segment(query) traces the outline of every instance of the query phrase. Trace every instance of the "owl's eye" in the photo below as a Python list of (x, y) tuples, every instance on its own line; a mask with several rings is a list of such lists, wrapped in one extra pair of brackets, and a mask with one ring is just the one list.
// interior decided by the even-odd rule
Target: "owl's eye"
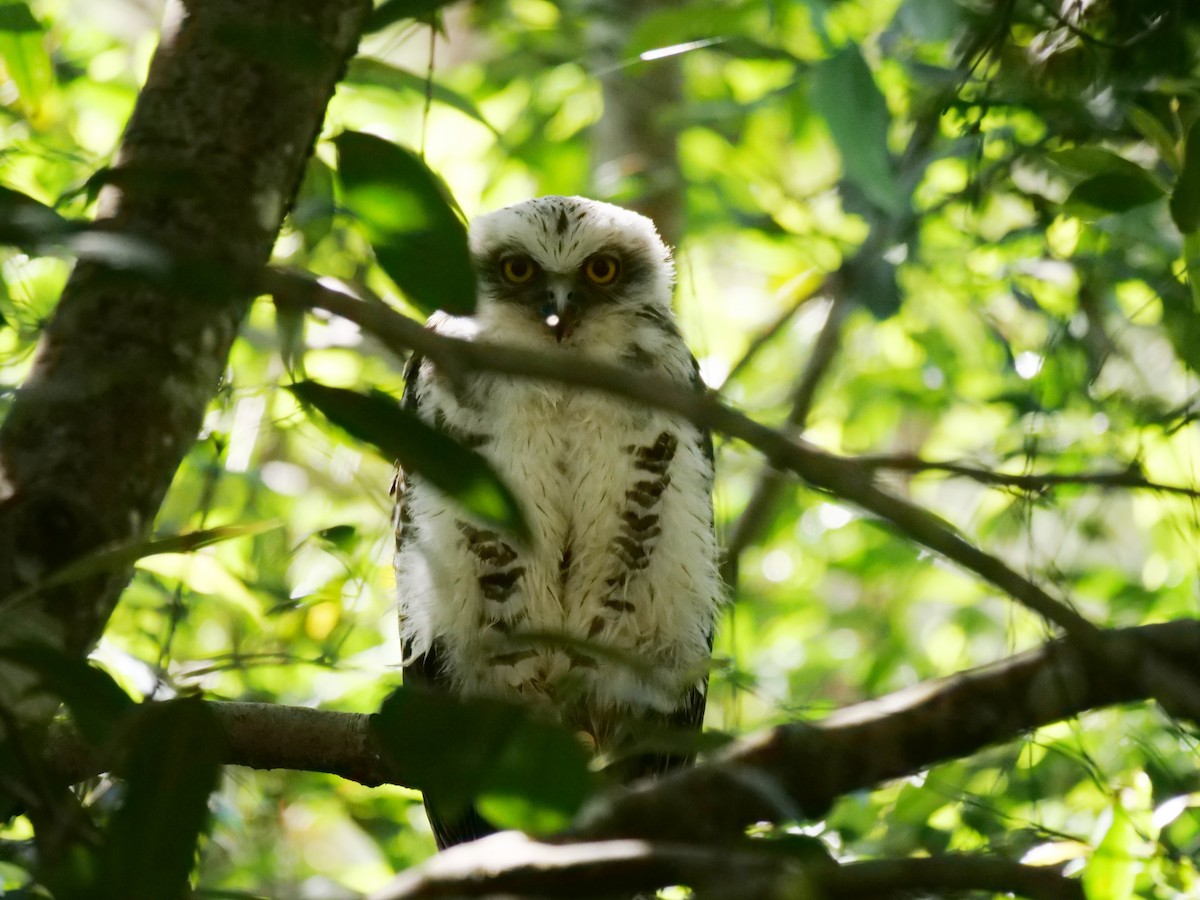
[(529, 257), (520, 255), (506, 258), (501, 263), (502, 273), (505, 280), (512, 284), (524, 284), (531, 280), (535, 274), (537, 269), (536, 265)]
[(598, 254), (588, 259), (584, 265), (584, 273), (589, 280), (598, 285), (606, 285), (612, 283), (617, 277), (620, 271), (620, 261), (614, 256), (603, 254)]

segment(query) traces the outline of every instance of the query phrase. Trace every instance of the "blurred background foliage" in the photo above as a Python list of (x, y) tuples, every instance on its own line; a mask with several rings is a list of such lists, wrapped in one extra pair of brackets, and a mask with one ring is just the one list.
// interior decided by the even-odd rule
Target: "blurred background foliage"
[[(913, 456), (1011, 475), (1117, 473), (1197, 490), (1200, 319), (1185, 274), (1200, 203), (1200, 144), (1188, 135), (1200, 112), (1200, 13), (1182, 0), (886, 0), (754, 0), (552, 4), (546, 0), (482, 0), (441, 9), (435, 25), (403, 17), (367, 36), (330, 108), (324, 132), (275, 253), (279, 262), (366, 285), (416, 315), (376, 263), (364, 227), (344, 211), (332, 137), (345, 130), (368, 131), (422, 154), (469, 216), (542, 193), (585, 194), (626, 204), (666, 189), (681, 215), (663, 226), (677, 246), (679, 314), (708, 384), (760, 422), (795, 426), (824, 449), (891, 459), (880, 477), (1028, 576), (1052, 586), (1098, 624), (1121, 626), (1197, 615), (1200, 521), (1194, 494), (1069, 484), (1012, 490), (912, 464)], [(202, 433), (178, 475), (157, 524), (161, 533), (271, 520), (284, 526), (193, 553), (144, 558), (94, 657), (136, 698), (186, 693), (370, 712), (399, 680), (389, 521), (391, 463), (304, 413), (286, 386), (299, 372), (329, 385), (402, 392), (402, 363), (341, 319), (280, 324), (266, 301), (252, 309)], [(707, 727), (733, 733), (802, 717), (1005, 657), (1046, 639), (1048, 627), (986, 585), (832, 497), (767, 474), (751, 449), (719, 443), (717, 525), (738, 553), (733, 598), (718, 634)], [(1094, 897), (1196, 895), (1200, 821), (1195, 735), (1151, 707), (1102, 711), (838, 804), (825, 821), (804, 826), (843, 858), (978, 850), (1081, 870)], [(157, 39), (161, 8), (152, 0), (20, 0), (0, 4), (0, 182), (75, 217), (94, 211), (89, 178), (110, 163)], [(199, 857), (198, 886), (259, 896), (337, 897), (372, 888), (434, 849), (416, 793), (307, 774), (228, 769)], [(597, 161), (605, 77), (670, 79), (670, 96), (648, 112), (676, 142), (666, 187)], [(71, 263), (12, 249), (0, 255), (0, 371), (6, 396), (20, 383)], [(15, 861), (0, 861), (0, 886), (17, 888), (27, 876)], [(824, 330), (823, 365), (810, 369), (803, 408), (795, 400)], [(89, 789), (101, 809), (121, 788), (104, 780)], [(3, 836), (27, 837), (20, 819)], [(760, 492), (753, 522), (742, 514)]]

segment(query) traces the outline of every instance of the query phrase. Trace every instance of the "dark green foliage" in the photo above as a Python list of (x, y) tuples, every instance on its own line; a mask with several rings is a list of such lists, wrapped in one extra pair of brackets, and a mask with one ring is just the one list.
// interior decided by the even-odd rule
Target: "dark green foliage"
[(565, 728), (533, 719), (523, 708), (498, 701), (481, 699), (460, 701), (438, 692), (406, 687), (393, 692), (371, 722), (389, 761), (400, 771), (410, 774), (414, 786), (433, 795), (448, 817), (459, 816), (471, 802), (496, 826), (549, 834), (565, 828), (595, 785), (588, 768), (588, 756), (577, 736)]
[(466, 510), (483, 520), (520, 536), (527, 534), (519, 502), (484, 458), (445, 433), (430, 426), (413, 413), (401, 408), (398, 401), (379, 392), (364, 394), (307, 381), (290, 386), (290, 390), (301, 400), (317, 409), (331, 421), (355, 437), (376, 447), (386, 458), (397, 460), (406, 473), (418, 474), (461, 503)]

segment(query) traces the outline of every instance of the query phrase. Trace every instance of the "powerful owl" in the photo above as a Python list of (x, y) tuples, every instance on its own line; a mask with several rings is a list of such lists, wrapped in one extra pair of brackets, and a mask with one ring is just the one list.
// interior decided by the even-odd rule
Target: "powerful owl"
[[(531, 534), (522, 542), (482, 524), (414, 472), (397, 477), (396, 566), (406, 680), (464, 695), (514, 699), (585, 734), (598, 750), (638, 761), (628, 775), (647, 773), (679, 763), (686, 757), (636, 751), (646, 734), (670, 727), (701, 728), (714, 623), (720, 599), (712, 510), (713, 455), (710, 435), (684, 419), (623, 399), (572, 386), (490, 373), (444, 375), (426, 359), (410, 362), (404, 404), (487, 458), (521, 503)], [(436, 313), (428, 323), (435, 332), (470, 340), (504, 343), (602, 361), (688, 385), (698, 384), (697, 368), (672, 315), (673, 261), (651, 220), (623, 208), (582, 198), (547, 196), (478, 217), (470, 226), (468, 241), (480, 288), (475, 314), (465, 318)], [(439, 846), (461, 842), (489, 829), (476, 814), (447, 818), (425, 797)]]

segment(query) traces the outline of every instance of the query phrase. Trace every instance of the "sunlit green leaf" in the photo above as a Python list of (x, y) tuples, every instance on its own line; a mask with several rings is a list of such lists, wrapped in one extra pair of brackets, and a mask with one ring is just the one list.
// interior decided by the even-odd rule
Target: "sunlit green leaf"
[(397, 460), (406, 471), (418, 473), (482, 520), (521, 535), (527, 534), (519, 503), (488, 462), (481, 456), (401, 407), (398, 401), (380, 393), (364, 394), (307, 381), (292, 385), (290, 389), (303, 402), (316, 408), (331, 421), (355, 437), (374, 446), (387, 458)]
[(1141, 840), (1133, 823), (1128, 814), (1121, 806), (1115, 804), (1109, 808), (1110, 823), (1104, 835), (1084, 869), (1083, 878), (1084, 891), (1089, 900), (1128, 900), (1134, 896), (1133, 889), (1142, 864), (1139, 854)]
[(428, 314), (438, 309), (457, 314), (470, 314), (475, 305), (475, 278), (467, 247), (465, 227), (453, 211), (443, 185), (415, 154), (377, 137), (357, 132), (344, 132), (335, 139), (339, 158), (338, 172), (348, 206), (365, 226), (381, 267), (405, 293), (409, 300)]
[(44, 30), (25, 3), (0, 3), (0, 71), (5, 72), (16, 88), (20, 105), (26, 116), (36, 120), (40, 118), (45, 95), (55, 84), (53, 64), (45, 44)]
[(893, 215), (901, 214), (908, 202), (896, 176), (888, 146), (891, 118), (882, 94), (857, 46), (850, 44), (815, 67), (812, 96), (814, 107), (825, 120), (841, 155), (845, 174), (872, 202)]

